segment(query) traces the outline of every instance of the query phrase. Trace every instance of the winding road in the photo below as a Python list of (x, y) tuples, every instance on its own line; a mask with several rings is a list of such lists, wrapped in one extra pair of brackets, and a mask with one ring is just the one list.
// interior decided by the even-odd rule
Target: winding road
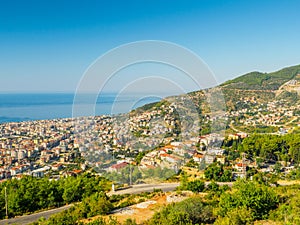
[(22, 216), (9, 219), (2, 220), (0, 221), (0, 225), (17, 224), (24, 225), (32, 223), (43, 217), (47, 219), (52, 215), (68, 209), (73, 205), (71, 204), (58, 208), (49, 210), (29, 215)]
[(179, 185), (179, 183), (161, 183), (157, 184), (144, 184), (132, 185), (132, 187), (126, 189), (120, 190), (112, 191), (108, 193), (108, 196), (114, 195), (129, 194), (136, 194), (144, 192), (151, 192), (155, 190), (153, 189), (160, 189), (165, 192), (172, 191), (176, 189)]

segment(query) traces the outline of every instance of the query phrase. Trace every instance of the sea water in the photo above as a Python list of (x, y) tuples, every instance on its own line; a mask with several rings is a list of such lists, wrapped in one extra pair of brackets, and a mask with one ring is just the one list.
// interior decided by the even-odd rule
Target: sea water
[[(74, 104), (79, 105), (84, 109), (94, 109), (92, 114), (97, 115), (103, 115), (105, 114), (110, 115), (120, 113), (126, 113), (133, 109), (148, 103), (159, 101), (161, 98), (149, 95), (143, 95), (142, 93), (134, 94), (128, 94), (120, 96), (114, 93), (103, 93), (99, 96), (90, 94), (83, 95), (83, 97), (79, 98), (78, 97), (74, 103), (74, 94), (68, 93), (64, 93), (36, 94), (38, 93), (31, 94), (25, 93), (27, 94), (0, 94), (0, 123), (11, 122), (16, 122), (32, 120), (38, 120), (62, 118), (70, 118), (73, 116)], [(85, 114), (83, 109), (82, 116), (91, 116), (90, 110), (86, 110), (89, 112)], [(96, 101), (91, 101), (96, 98)]]

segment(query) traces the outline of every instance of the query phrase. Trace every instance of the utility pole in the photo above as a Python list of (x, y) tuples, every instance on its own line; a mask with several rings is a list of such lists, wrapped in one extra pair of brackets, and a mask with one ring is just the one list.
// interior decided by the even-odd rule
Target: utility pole
[(298, 158), (297, 163), (297, 167), (299, 167), (299, 160), (300, 154), (300, 150), (299, 148), (297, 154)]
[(132, 172), (131, 163), (129, 164), (130, 174), (130, 184), (129, 184), (131, 187), (132, 183)]
[(5, 205), (6, 215), (6, 219), (8, 219), (8, 209), (7, 196), (7, 189), (5, 186)]
[(244, 178), (246, 179), (246, 153), (243, 153), (242, 157), (242, 161), (243, 173)]

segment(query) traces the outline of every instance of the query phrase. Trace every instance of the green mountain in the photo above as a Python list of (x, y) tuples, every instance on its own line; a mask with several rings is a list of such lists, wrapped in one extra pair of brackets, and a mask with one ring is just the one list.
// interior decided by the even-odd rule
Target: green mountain
[(234, 110), (240, 109), (238, 102), (252, 99), (261, 104), (267, 103), (276, 100), (284, 100), (286, 105), (287, 106), (295, 104), (299, 101), (300, 87), (300, 65), (295, 65), (297, 66), (288, 67), (275, 72), (268, 73), (254, 72), (249, 73), (228, 81), (220, 85), (222, 89), (224, 96), (226, 100), (227, 107), (229, 111)]
[[(275, 72), (268, 73), (256, 72), (251, 72), (231, 80), (225, 82), (219, 86), (221, 89), (225, 99), (226, 105), (228, 111), (239, 110), (246, 106), (240, 102), (252, 100), (260, 104), (264, 104), (276, 100), (284, 100), (287, 106), (295, 104), (300, 100), (300, 64), (295, 66), (287, 67)], [(208, 105), (206, 101), (206, 90), (200, 90), (186, 94), (191, 98), (198, 109), (202, 112), (207, 113)], [(148, 111), (161, 105), (169, 99), (167, 98), (158, 103), (151, 103), (137, 109), (137, 111)]]
[[(282, 128), (291, 129), (297, 127), (300, 122), (300, 65), (288, 67), (275, 72), (268, 73), (254, 72), (249, 73), (228, 81), (212, 89), (195, 91), (185, 95), (168, 97), (159, 102), (146, 105), (133, 111), (133, 115), (145, 112), (154, 111), (158, 109), (167, 109), (171, 102), (176, 102), (176, 105), (186, 110), (193, 108), (196, 109), (201, 119), (201, 125), (204, 130), (209, 130), (210, 125), (213, 121), (209, 117), (216, 115), (210, 111), (213, 109), (215, 113), (218, 107), (212, 108), (212, 104), (222, 106), (224, 101), (226, 105), (226, 110), (228, 113), (227, 128), (236, 128), (232, 130), (238, 130), (247, 132), (272, 133), (277, 132)], [(215, 98), (210, 103), (207, 101), (213, 90), (220, 90), (224, 98)], [(187, 116), (195, 116), (195, 111), (190, 111)], [(215, 122), (215, 125), (221, 123), (221, 122)]]
[(222, 87), (238, 89), (255, 90), (275, 90), (279, 89), (279, 87), (290, 80), (294, 79), (298, 79), (299, 80), (300, 69), (300, 65), (295, 65), (297, 66), (293, 66), (285, 68), (275, 72), (269, 73), (253, 72), (243, 75), (232, 80), (230, 80), (226, 82), (221, 85)]

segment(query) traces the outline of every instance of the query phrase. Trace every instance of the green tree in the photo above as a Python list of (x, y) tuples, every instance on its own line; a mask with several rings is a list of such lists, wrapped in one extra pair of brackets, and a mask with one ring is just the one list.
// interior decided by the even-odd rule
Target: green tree
[(174, 203), (165, 207), (160, 211), (154, 214), (153, 218), (148, 221), (148, 225), (161, 224), (159, 225), (180, 224), (185, 225), (185, 224), (189, 225), (194, 224), (202, 224), (200, 223), (208, 224), (212, 223), (215, 219), (212, 212), (212, 207), (207, 205), (203, 203), (201, 197), (193, 197), (178, 203)]
[(113, 207), (105, 193), (101, 192), (100, 193), (96, 193), (93, 195), (87, 198), (84, 202), (88, 203), (89, 207), (88, 217), (91, 217), (97, 215), (104, 215), (111, 211)]
[(179, 185), (178, 189), (183, 190), (187, 190), (188, 181), (188, 177), (186, 173), (183, 171), (181, 171), (180, 176), (180, 187)]
[(224, 169), (223, 165), (222, 165), (219, 163), (216, 162), (210, 165), (205, 169), (204, 174), (206, 179), (211, 180), (223, 182), (227, 182), (232, 181), (232, 171), (230, 170)]
[(199, 180), (196, 180), (188, 182), (187, 186), (187, 190), (189, 190), (193, 192), (202, 192), (205, 188), (205, 183), (203, 181)]
[(235, 208), (227, 212), (225, 217), (220, 217), (216, 220), (214, 224), (217, 225), (249, 225), (254, 223), (254, 218), (252, 212), (252, 210), (250, 209), (238, 207), (239, 208)]
[(253, 217), (256, 219), (261, 219), (266, 218), (268, 214), (271, 210), (276, 208), (278, 203), (278, 197), (274, 191), (269, 187), (265, 185), (259, 184), (255, 182), (250, 182), (240, 181), (235, 184), (234, 189), (232, 193), (227, 192), (221, 195), (219, 204), (219, 208), (218, 213), (221, 217), (225, 217), (230, 210), (241, 207), (244, 208), (253, 210)]

